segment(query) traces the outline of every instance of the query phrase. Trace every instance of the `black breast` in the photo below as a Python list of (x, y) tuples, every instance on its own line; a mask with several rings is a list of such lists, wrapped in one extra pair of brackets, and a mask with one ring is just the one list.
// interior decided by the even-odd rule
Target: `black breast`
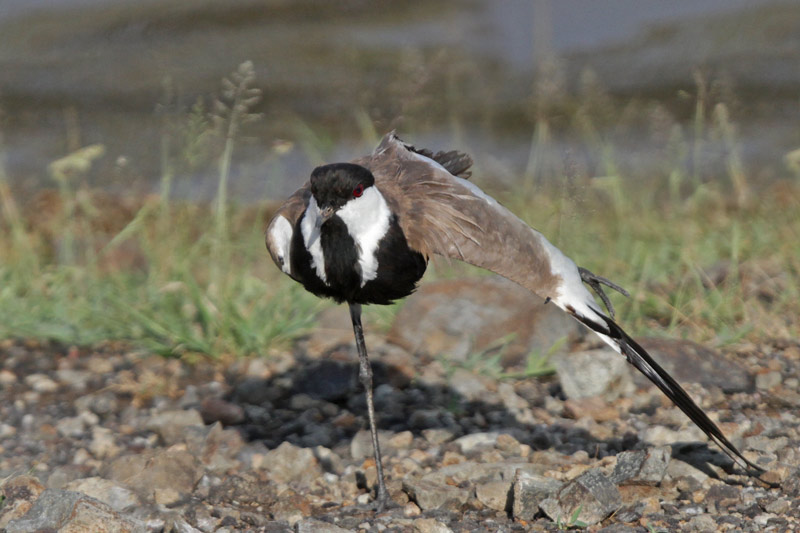
[(386, 304), (409, 295), (416, 287), (417, 282), (425, 272), (426, 260), (421, 254), (410, 249), (403, 233), (393, 215), (388, 231), (379, 242), (376, 254), (378, 263), (377, 276), (362, 286), (361, 268), (358, 261), (359, 251), (344, 222), (338, 216), (333, 216), (322, 226), (320, 238), (325, 262), (326, 281), (321, 280), (312, 266), (312, 256), (305, 247), (299, 221), (294, 230), (291, 252), (291, 268), (293, 275), (307, 290), (320, 297), (328, 297), (340, 302), (367, 304)]
[(378, 263), (377, 275), (375, 279), (368, 281), (361, 289), (359, 293), (357, 303), (365, 303), (388, 304), (395, 300), (406, 297), (415, 290), (417, 283), (426, 270), (427, 262), (423, 255), (409, 248), (407, 241), (397, 221), (396, 216), (392, 216), (388, 231), (379, 243), (376, 254)]

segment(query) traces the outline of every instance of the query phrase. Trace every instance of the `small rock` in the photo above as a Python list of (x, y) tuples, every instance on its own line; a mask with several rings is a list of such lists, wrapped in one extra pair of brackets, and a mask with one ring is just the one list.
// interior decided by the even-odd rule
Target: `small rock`
[(656, 486), (663, 480), (671, 458), (672, 449), (668, 445), (643, 451), (625, 451), (617, 455), (617, 463), (610, 479), (614, 484), (638, 484)]
[(408, 449), (412, 445), (413, 441), (413, 433), (410, 431), (403, 431), (394, 435), (389, 439), (388, 443), (388, 447), (396, 449)]
[(771, 502), (764, 507), (765, 511), (778, 515), (785, 515), (792, 507), (792, 502), (785, 498), (780, 498)]
[(497, 444), (497, 442), (500, 432), (486, 432), (484, 433), (474, 433), (458, 438), (453, 442), (460, 447), (462, 453), (466, 454), (483, 449), (490, 448), (494, 448)]
[(6, 369), (0, 369), (0, 385), (7, 386), (17, 383), (18, 378), (16, 374), (10, 370)]
[(550, 497), (561, 488), (562, 483), (556, 480), (542, 476), (528, 473), (518, 470), (514, 478), (513, 491), (513, 515), (515, 519), (522, 520), (532, 520), (534, 515), (538, 513), (540, 504), (545, 499)]
[(452, 533), (452, 529), (441, 522), (433, 518), (420, 518), (413, 521), (414, 530), (418, 533)]
[(630, 366), (624, 357), (609, 349), (600, 349), (561, 355), (554, 359), (555, 368), (565, 395), (570, 399), (577, 399), (595, 396), (599, 396), (608, 401), (632, 394), (635, 388), (631, 377)]
[(82, 396), (75, 401), (75, 406), (78, 412), (89, 411), (101, 416), (107, 415), (111, 413), (117, 412), (119, 407), (117, 397), (113, 392), (107, 391), (99, 392)]
[(782, 380), (782, 376), (780, 372), (776, 371), (771, 371), (769, 372), (763, 373), (756, 375), (755, 380), (756, 388), (760, 390), (768, 390), (773, 388), (781, 384)]
[(786, 447), (789, 441), (787, 437), (783, 436), (779, 437), (771, 438), (762, 435), (752, 436), (744, 438), (745, 448), (768, 453), (773, 453)]
[(265, 454), (263, 466), (273, 481), (284, 483), (295, 481), (307, 482), (322, 476), (323, 472), (312, 450), (295, 446), (288, 442), (284, 442), (277, 448)]
[(470, 494), (469, 490), (441, 483), (424, 480), (404, 480), (403, 485), (403, 489), (416, 504), (424, 511), (435, 509), (439, 509), (453, 511), (459, 511), (464, 504), (468, 501)]
[[(374, 455), (371, 434), (369, 430), (364, 429), (357, 432), (351, 441), (350, 452), (353, 459), (357, 460), (361, 460)], [(389, 442), (393, 435), (391, 431), (379, 430), (378, 435), (379, 444), (382, 452), (387, 451), (390, 446)]]
[(101, 459), (111, 458), (117, 456), (120, 451), (120, 447), (116, 445), (114, 438), (114, 433), (111, 429), (100, 426), (96, 426), (92, 428), (92, 440), (89, 445), (89, 450), (96, 458)]
[(332, 524), (315, 519), (310, 518), (297, 522), (295, 525), (295, 531), (298, 533), (349, 533), (352, 529), (345, 529)]
[(168, 411), (156, 414), (147, 421), (146, 428), (157, 433), (167, 446), (183, 441), (187, 428), (194, 426), (199, 427), (204, 427), (203, 419), (198, 411), (192, 409), (184, 410)]
[(31, 374), (26, 376), (24, 380), (25, 384), (29, 386), (33, 390), (40, 393), (48, 393), (58, 391), (58, 384), (45, 374)]
[(56, 370), (56, 377), (61, 383), (70, 387), (75, 390), (85, 390), (87, 386), (87, 383), (92, 376), (91, 372), (83, 370), (65, 369)]
[(109, 480), (97, 477), (91, 477), (72, 481), (65, 486), (64, 490), (79, 492), (96, 499), (108, 505), (114, 510), (122, 512), (131, 510), (140, 506), (141, 502), (134, 492)]
[(28, 533), (34, 531), (56, 531), (67, 532), (96, 531), (142, 533), (146, 532), (144, 525), (122, 516), (107, 505), (100, 501), (77, 492), (54, 489), (47, 489), (41, 494), (27, 514), (20, 518), (10, 521), (6, 527), (6, 533)]
[(564, 416), (568, 418), (579, 419), (587, 416), (597, 422), (605, 422), (619, 419), (619, 414), (618, 410), (601, 399), (594, 397), (586, 397), (588, 398), (569, 399), (564, 402)]
[(464, 399), (470, 401), (478, 401), (486, 397), (488, 393), (488, 386), (492, 384), (492, 380), (485, 376), (480, 376), (465, 369), (459, 368), (455, 370), (450, 381), (450, 387)]
[(245, 412), (243, 407), (237, 404), (215, 397), (205, 398), (201, 403), (200, 410), (201, 417), (204, 423), (209, 425), (215, 422), (220, 422), (224, 425), (228, 426), (242, 423), (245, 419)]
[(711, 510), (716, 511), (738, 505), (741, 501), (741, 492), (739, 488), (731, 485), (723, 484), (712, 485), (706, 492), (704, 500)]
[(705, 514), (701, 514), (690, 519), (687, 525), (687, 531), (696, 532), (714, 532), (718, 531), (716, 522), (712, 516)]
[(476, 487), (476, 496), (479, 501), (487, 507), (499, 511), (506, 511), (510, 506), (511, 501), (513, 482), (510, 480), (506, 481), (496, 481), (478, 484)]
[(581, 522), (587, 525), (593, 525), (599, 523), (612, 513), (621, 507), (622, 503), (621, 497), (618, 489), (610, 480), (597, 469), (593, 469), (586, 472), (562, 486), (554, 496), (541, 502), (540, 507), (552, 520), (563, 523), (575, 517), (575, 522)]
[(437, 428), (430, 429), (426, 429), (421, 432), (426, 441), (434, 445), (439, 445), (452, 440), (455, 436), (453, 432), (447, 429)]
[(74, 417), (65, 417), (60, 419), (56, 424), (56, 430), (62, 435), (66, 437), (80, 437), (83, 433), (85, 429), (85, 423), (82, 417), (78, 416)]
[(683, 461), (677, 460), (671, 460), (668, 465), (666, 473), (673, 479), (678, 479), (682, 477), (686, 477), (694, 479), (697, 482), (701, 484), (708, 480), (709, 476), (708, 474)]

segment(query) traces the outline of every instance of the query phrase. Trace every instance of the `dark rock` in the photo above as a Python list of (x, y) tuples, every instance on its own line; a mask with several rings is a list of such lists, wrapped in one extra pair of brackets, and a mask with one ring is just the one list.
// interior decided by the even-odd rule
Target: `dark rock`
[(205, 424), (212, 424), (215, 422), (220, 422), (225, 425), (234, 425), (242, 423), (245, 418), (245, 413), (243, 407), (237, 404), (229, 402), (217, 397), (211, 397), (203, 400), (200, 406), (200, 412), (202, 419)]
[(726, 484), (717, 484), (709, 488), (705, 496), (705, 502), (716, 509), (727, 508), (738, 505), (741, 501), (741, 491), (739, 487)]
[(327, 401), (338, 401), (361, 393), (361, 387), (357, 380), (357, 365), (353, 363), (347, 363), (327, 359), (325, 360), (315, 361), (305, 366), (295, 381), (293, 390), (295, 394), (299, 393), (306, 394), (312, 398)]

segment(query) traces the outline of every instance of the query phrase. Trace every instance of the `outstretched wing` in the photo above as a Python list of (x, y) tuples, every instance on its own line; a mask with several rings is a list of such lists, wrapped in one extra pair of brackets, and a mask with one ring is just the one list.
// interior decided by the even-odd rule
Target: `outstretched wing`
[(404, 215), (398, 220), (411, 247), (427, 255), (438, 254), (485, 268), (514, 281), (543, 298), (548, 299), (588, 327), (646, 376), (735, 461), (740, 460), (748, 467), (756, 471), (762, 470), (745, 458), (675, 380), (637, 343), (603, 312), (584, 285), (578, 266), (543, 236), (473, 184), (452, 174), (445, 166), (427, 156), (425, 152), (406, 145), (392, 133), (386, 136), (372, 156), (358, 161), (372, 170), (379, 189), (386, 189), (387, 201), (394, 202), (393, 211)]

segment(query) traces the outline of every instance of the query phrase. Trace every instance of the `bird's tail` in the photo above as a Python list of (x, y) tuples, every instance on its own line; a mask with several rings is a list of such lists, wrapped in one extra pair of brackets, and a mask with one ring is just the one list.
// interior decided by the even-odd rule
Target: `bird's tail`
[(644, 349), (610, 318), (592, 308), (592, 317), (585, 316), (572, 309), (567, 309), (573, 316), (596, 333), (615, 350), (625, 356), (631, 364), (651, 381), (676, 405), (713, 441), (736, 463), (740, 464), (752, 475), (758, 476), (765, 471), (747, 459), (727, 438), (718, 427), (666, 370), (661, 367)]

